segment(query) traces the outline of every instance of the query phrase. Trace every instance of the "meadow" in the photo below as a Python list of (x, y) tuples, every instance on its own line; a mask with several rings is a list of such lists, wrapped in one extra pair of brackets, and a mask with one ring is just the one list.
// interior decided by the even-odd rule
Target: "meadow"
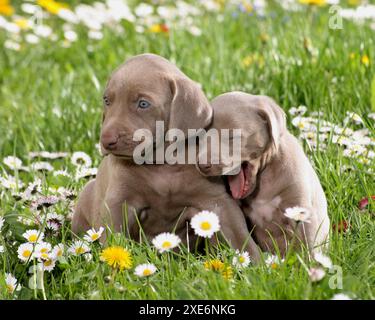
[[(67, 1), (63, 3), (50, 0), (22, 1), (0, 0), (0, 203), (0, 299), (350, 299), (375, 299), (375, 202), (371, 198), (375, 193), (374, 165), (375, 125), (375, 7), (362, 1), (293, 1), (162, 1)], [(329, 251), (317, 262), (306, 252), (290, 252), (285, 259), (264, 255), (265, 264), (255, 265), (248, 262), (243, 253), (236, 253), (225, 244), (211, 248), (206, 255), (198, 255), (180, 244), (180, 252), (159, 252), (154, 244), (144, 239), (141, 244), (114, 233), (103, 248), (96, 239), (98, 230), (79, 240), (71, 233), (70, 222), (76, 197), (86, 182), (94, 176), (101, 159), (98, 147), (102, 110), (102, 93), (110, 73), (127, 58), (143, 52), (157, 53), (172, 61), (191, 78), (200, 83), (209, 100), (226, 91), (239, 90), (273, 97), (286, 112), (289, 130), (298, 137), (319, 176), (327, 198), (331, 227)], [(117, 253), (125, 264), (115, 266), (102, 252), (115, 246), (125, 249)], [(146, 263), (153, 264), (145, 274), (135, 267)], [(332, 2), (337, 2), (343, 11), (332, 10)]]

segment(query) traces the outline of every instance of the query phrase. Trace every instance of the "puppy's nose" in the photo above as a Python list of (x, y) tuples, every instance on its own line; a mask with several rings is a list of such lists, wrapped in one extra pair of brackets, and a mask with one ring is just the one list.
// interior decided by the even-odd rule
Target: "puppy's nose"
[(101, 138), (101, 142), (104, 148), (111, 151), (116, 150), (119, 139), (118, 135), (110, 134), (102, 134)]

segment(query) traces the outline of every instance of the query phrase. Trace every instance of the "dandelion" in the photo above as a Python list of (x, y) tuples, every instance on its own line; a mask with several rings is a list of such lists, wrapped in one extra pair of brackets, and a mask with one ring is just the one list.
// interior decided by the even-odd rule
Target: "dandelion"
[(31, 230), (27, 230), (22, 236), (30, 243), (34, 243), (41, 242), (44, 238), (44, 233), (38, 230), (33, 229)]
[(280, 266), (280, 264), (284, 262), (284, 259), (280, 259), (278, 256), (274, 255), (269, 255), (265, 261), (265, 264), (270, 267), (270, 268), (275, 270), (276, 269)]
[(224, 269), (225, 265), (223, 262), (218, 259), (214, 259), (210, 260), (209, 260), (205, 262), (204, 263), (204, 268), (207, 270), (218, 271), (222, 271)]
[(131, 253), (126, 249), (122, 247), (118, 246), (112, 246), (114, 247), (109, 247), (103, 250), (100, 256), (100, 260), (107, 263), (109, 266), (113, 268), (122, 270), (131, 268), (133, 263)]
[(364, 66), (368, 67), (370, 64), (370, 60), (368, 56), (368, 54), (367, 56), (366, 54), (361, 57), (361, 62)]
[(149, 30), (151, 31), (149, 32), (156, 33), (168, 33), (169, 31), (169, 29), (167, 25), (163, 24), (155, 24), (151, 26)]
[(324, 270), (321, 268), (310, 268), (308, 272), (310, 279), (313, 282), (318, 282), (324, 278), (326, 274)]
[(14, 7), (10, 5), (10, 1), (8, 0), (2, 0), (0, 3), (0, 14), (6, 15), (7, 16), (11, 16), (14, 12)]
[(285, 211), (284, 215), (289, 218), (298, 222), (303, 222), (310, 223), (309, 217), (310, 219), (311, 214), (310, 210), (308, 210), (304, 208), (296, 206), (297, 207), (287, 208)]
[(152, 240), (153, 245), (157, 248), (157, 250), (161, 253), (168, 251), (178, 246), (181, 241), (181, 240), (177, 235), (170, 233), (161, 233)]
[(147, 263), (145, 264), (141, 264), (136, 267), (135, 270), (134, 274), (140, 277), (146, 277), (150, 276), (156, 272), (157, 270), (157, 269), (154, 264)]
[(221, 273), (222, 276), (225, 280), (229, 280), (233, 278), (233, 271), (232, 267), (228, 266), (227, 265)]
[(80, 240), (78, 240), (74, 242), (73, 243), (68, 249), (68, 252), (75, 256), (78, 256), (89, 252), (90, 250), (89, 246), (82, 241)]
[(233, 257), (232, 263), (235, 267), (240, 268), (245, 268), (249, 265), (251, 261), (248, 252), (241, 252), (238, 250), (236, 250), (235, 254), (237, 255)]
[(47, 11), (53, 14), (58, 14), (60, 10), (69, 8), (68, 7), (68, 5), (64, 3), (53, 1), (55, 0), (37, 0), (37, 4), (43, 8)]
[(196, 235), (203, 237), (208, 238), (212, 237), (214, 233), (219, 231), (220, 229), (219, 219), (217, 215), (213, 212), (207, 211), (205, 210), (200, 212), (193, 217), (190, 222), (191, 226), (194, 230)]
[(82, 166), (83, 167), (89, 168), (92, 164), (92, 161), (89, 155), (83, 152), (74, 152), (71, 158), (71, 160), (72, 164), (78, 167)]
[(327, 2), (327, 0), (300, 0), (298, 1), (302, 4), (310, 5), (314, 5), (321, 6), (326, 4)]
[(17, 279), (11, 274), (9, 273), (5, 273), (5, 280), (6, 288), (9, 294), (13, 294), (15, 290), (16, 291), (18, 291), (22, 288), (21, 287), (18, 283)]
[(87, 231), (87, 233), (84, 237), (84, 241), (85, 240), (88, 242), (94, 242), (99, 239), (104, 231), (104, 228), (102, 227), (101, 226), (97, 232), (94, 228), (93, 228)]
[(10, 169), (14, 170), (18, 170), (22, 168), (22, 161), (18, 158), (14, 156), (8, 156), (3, 159), (3, 163), (9, 167)]
[(18, 257), (21, 261), (25, 262), (33, 259), (33, 252), (34, 248), (32, 244), (30, 243), (25, 243), (20, 245), (17, 251), (18, 255)]
[(328, 269), (331, 269), (333, 264), (332, 263), (331, 259), (327, 256), (323, 254), (320, 252), (315, 252), (314, 255), (314, 260), (316, 261), (324, 267)]

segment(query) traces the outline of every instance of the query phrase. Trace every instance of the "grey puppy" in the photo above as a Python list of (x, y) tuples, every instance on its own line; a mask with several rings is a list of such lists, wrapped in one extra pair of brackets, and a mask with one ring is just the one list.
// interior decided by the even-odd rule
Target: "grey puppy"
[[(146, 54), (131, 58), (113, 73), (105, 90), (104, 101), (105, 106), (101, 136), (101, 146), (105, 156), (99, 168), (97, 178), (87, 184), (79, 196), (72, 222), (73, 232), (77, 233), (92, 227), (109, 225), (116, 231), (126, 230), (132, 238), (138, 239), (140, 233), (138, 219), (146, 236), (151, 238), (162, 232), (175, 230), (180, 237), (191, 245), (196, 241), (194, 234), (186, 226), (193, 215), (202, 210), (210, 210), (218, 214), (223, 235), (235, 249), (246, 249), (255, 260), (259, 259), (258, 248), (249, 234), (243, 214), (239, 206), (226, 191), (224, 183), (220, 177), (207, 179), (200, 174), (193, 165), (136, 165), (132, 162), (133, 152), (140, 142), (133, 141), (133, 134), (138, 129), (148, 129), (155, 135), (155, 120), (165, 121), (167, 128), (178, 128), (183, 130), (204, 128), (208, 126), (212, 119), (212, 109), (201, 89), (175, 66), (163, 58), (155, 55)], [(126, 202), (127, 210), (123, 210)]]
[[(250, 221), (254, 229), (253, 237), (262, 250), (284, 254), (292, 238), (296, 245), (306, 244), (310, 250), (320, 250), (328, 240), (329, 232), (329, 218), (327, 212), (326, 198), (318, 178), (297, 139), (289, 133), (286, 127), (285, 113), (271, 98), (264, 96), (257, 96), (239, 92), (229, 92), (216, 97), (211, 103), (214, 109), (214, 120), (211, 128), (222, 129), (241, 129), (241, 144), (240, 157), (241, 161), (236, 163), (231, 159), (223, 157), (218, 164), (199, 164), (198, 168), (205, 176), (213, 176), (224, 175), (235, 169), (239, 169), (239, 173), (235, 175), (228, 175), (227, 179), (233, 198), (242, 200), (243, 212)], [(286, 208), (300, 207), (295, 211), (300, 212), (311, 221), (304, 223), (298, 223), (284, 215)], [(199, 153), (207, 153), (212, 157), (209, 148)]]

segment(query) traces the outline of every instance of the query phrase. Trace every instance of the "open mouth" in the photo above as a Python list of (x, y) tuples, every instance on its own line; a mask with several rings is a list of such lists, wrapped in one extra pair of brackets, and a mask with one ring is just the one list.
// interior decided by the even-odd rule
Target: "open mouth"
[(247, 162), (242, 162), (240, 172), (236, 175), (229, 175), (228, 177), (228, 181), (232, 197), (235, 199), (242, 199), (248, 196), (250, 189), (251, 167), (249, 163)]

